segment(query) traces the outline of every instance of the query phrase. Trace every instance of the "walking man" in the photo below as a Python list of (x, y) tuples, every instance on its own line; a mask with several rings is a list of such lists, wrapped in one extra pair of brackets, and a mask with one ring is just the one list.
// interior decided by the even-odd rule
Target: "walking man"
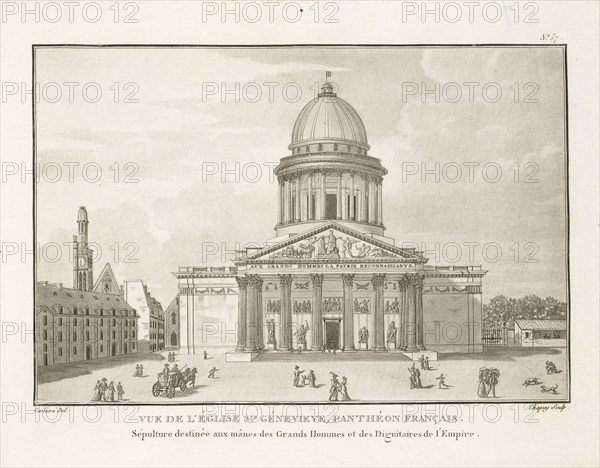
[(215, 367), (213, 367), (213, 368), (209, 370), (208, 378), (210, 378), (214, 379), (215, 377), (215, 373), (218, 369)]

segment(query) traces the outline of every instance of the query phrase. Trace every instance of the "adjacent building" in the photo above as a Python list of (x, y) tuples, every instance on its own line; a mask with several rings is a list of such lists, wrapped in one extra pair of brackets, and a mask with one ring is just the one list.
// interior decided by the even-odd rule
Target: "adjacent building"
[(163, 350), (165, 347), (165, 321), (164, 314), (161, 303), (154, 298), (148, 291), (147, 287), (142, 280), (126, 280), (123, 287), (125, 300), (134, 307), (139, 315), (139, 343), (141, 352), (151, 352)]
[(64, 288), (62, 284), (55, 285), (42, 282), (36, 283), (35, 306), (35, 338), (37, 365), (49, 365), (94, 359), (138, 352), (138, 314), (126, 301), (122, 292), (118, 286), (110, 265), (105, 266), (95, 285), (93, 281), (93, 253), (88, 244), (88, 215), (85, 207), (80, 207), (77, 218), (78, 234), (73, 240), (74, 255), (73, 270), (73, 288)]
[(180, 327), (179, 326), (179, 296), (177, 295), (170, 303), (165, 312), (165, 345), (166, 349), (177, 349), (179, 346)]
[(437, 352), (482, 353), (482, 279), (486, 272), (477, 265), (430, 266), (423, 253), (411, 248), (401, 248), (385, 233), (383, 201), (383, 181), (387, 171), (379, 159), (371, 155), (364, 124), (355, 109), (335, 94), (331, 84), (325, 82), (318, 97), (308, 103), (299, 114), (293, 127), (289, 154), (283, 157), (275, 171), (278, 180), (275, 237), (267, 241), (264, 247), (243, 250), (232, 266), (199, 268), (192, 266), (179, 268), (174, 274), (179, 283), (179, 344), (181, 353), (201, 353), (204, 347), (216, 347), (242, 355), (231, 360), (250, 360), (256, 352), (273, 351), (338, 349), (344, 351), (403, 352), (411, 357), (428, 354), (435, 358)]
[(524, 319), (515, 320), (514, 337), (516, 346), (541, 347), (567, 347), (567, 320)]

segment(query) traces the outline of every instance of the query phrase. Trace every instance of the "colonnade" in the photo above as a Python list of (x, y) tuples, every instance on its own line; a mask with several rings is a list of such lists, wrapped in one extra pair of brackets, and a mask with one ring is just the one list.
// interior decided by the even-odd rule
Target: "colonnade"
[[(373, 224), (382, 224), (383, 215), (382, 208), (382, 177), (359, 172), (312, 170), (281, 176), (279, 180), (278, 221), (279, 225), (315, 220), (333, 219), (358, 221)], [(328, 194), (336, 196), (336, 211), (335, 216), (328, 216), (326, 210)]]
[[(395, 341), (391, 343), (385, 326), (384, 315), (384, 298), (385, 284), (391, 281), (386, 279), (386, 273), (375, 273), (370, 279), (373, 289), (373, 312), (372, 349), (376, 352), (384, 352), (391, 348), (411, 352), (425, 350), (423, 320), (423, 275), (415, 274), (405, 274), (397, 281), (400, 293), (399, 300), (398, 326)], [(237, 351), (256, 352), (264, 349), (263, 279), (257, 274), (236, 277), (239, 289)], [(279, 322), (280, 333), (277, 349), (281, 351), (289, 351), (293, 346), (293, 334), (296, 327), (292, 317), (292, 285), (295, 278), (290, 274), (279, 274), (279, 298), (281, 304)], [(342, 302), (343, 350), (347, 352), (356, 352), (354, 322), (354, 274), (343, 274), (339, 275), (327, 275), (328, 282), (334, 279), (342, 283), (343, 293)], [(311, 320), (312, 338), (311, 349), (315, 351), (321, 350), (324, 345), (323, 287), (325, 275), (321, 274), (310, 274), (310, 281), (312, 285), (312, 297)]]

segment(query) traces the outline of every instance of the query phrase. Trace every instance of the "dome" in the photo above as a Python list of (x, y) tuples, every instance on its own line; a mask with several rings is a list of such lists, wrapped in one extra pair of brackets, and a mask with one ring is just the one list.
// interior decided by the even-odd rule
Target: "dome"
[(88, 222), (88, 215), (86, 210), (85, 207), (81, 206), (79, 209), (78, 213), (78, 217), (77, 221), (80, 222)]
[(291, 148), (310, 141), (335, 140), (341, 140), (357, 144), (365, 149), (369, 149), (365, 127), (359, 115), (353, 107), (333, 92), (333, 86), (329, 83), (325, 83), (322, 87), (318, 97), (309, 102), (301, 111), (295, 123), (292, 134)]

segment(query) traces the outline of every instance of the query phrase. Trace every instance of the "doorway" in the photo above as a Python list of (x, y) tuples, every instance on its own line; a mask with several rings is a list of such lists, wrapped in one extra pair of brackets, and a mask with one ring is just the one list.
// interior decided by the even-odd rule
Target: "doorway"
[(337, 215), (337, 195), (335, 194), (327, 194), (326, 197), (326, 203), (325, 218), (328, 219), (336, 219)]
[(90, 345), (88, 345), (86, 346), (85, 355), (85, 360), (91, 360), (92, 358), (92, 350)]
[(115, 356), (116, 354), (116, 344), (117, 343), (113, 342), (111, 348), (111, 356)]
[(340, 349), (340, 323), (339, 319), (334, 321), (325, 321), (325, 347), (328, 349)]

